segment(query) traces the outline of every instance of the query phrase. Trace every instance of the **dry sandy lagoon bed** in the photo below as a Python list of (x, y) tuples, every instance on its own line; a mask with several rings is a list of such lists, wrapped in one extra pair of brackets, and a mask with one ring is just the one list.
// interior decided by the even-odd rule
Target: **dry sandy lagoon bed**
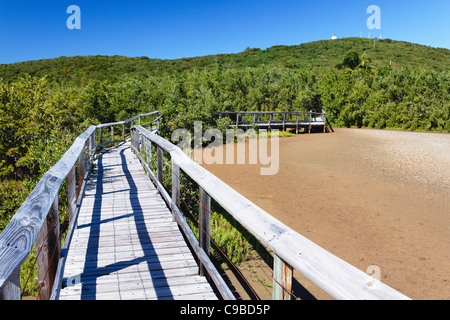
[[(450, 134), (411, 132), (384, 130), (336, 128), (334, 133), (299, 134), (293, 137), (280, 138), (279, 151), (279, 172), (275, 175), (260, 175), (260, 166), (248, 164), (220, 165), (202, 165), (222, 180), (266, 211), (290, 227), (332, 253), (363, 271), (374, 265), (380, 269), (380, 280), (413, 299), (450, 299), (449, 281), (450, 267), (449, 259), (450, 239), (449, 223), (450, 205)], [(297, 271), (294, 276), (311, 294), (304, 297), (323, 299), (331, 297), (302, 277)]]

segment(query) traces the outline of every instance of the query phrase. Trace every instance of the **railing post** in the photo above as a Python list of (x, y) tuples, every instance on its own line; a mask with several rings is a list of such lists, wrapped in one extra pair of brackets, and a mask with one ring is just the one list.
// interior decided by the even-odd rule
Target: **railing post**
[(297, 111), (297, 115), (296, 128), (296, 134), (298, 134), (299, 119), (299, 114)]
[[(202, 189), (204, 188), (199, 187), (199, 196), (200, 200), (199, 207), (199, 245), (205, 252), (209, 257), (210, 253), (210, 239), (209, 237), (210, 233), (210, 219), (211, 199), (209, 195)], [(205, 268), (200, 261), (200, 269), (199, 271), (201, 276), (205, 275)]]
[(114, 126), (111, 126), (111, 142), (114, 141)]
[(38, 277), (39, 299), (44, 300), (49, 300), (50, 298), (61, 251), (60, 234), (60, 225), (58, 203), (59, 198), (57, 194), (54, 200), (51, 208), (38, 235), (36, 242), (37, 270)]
[(92, 156), (95, 151), (96, 144), (95, 139), (95, 130), (93, 130), (89, 139), (90, 146), (89, 144), (89, 146), (90, 150), (89, 148), (90, 152), (89, 155)]
[(138, 133), (139, 143), (139, 149), (142, 150), (144, 149), (145, 151), (144, 144), (144, 138), (142, 134), (140, 133)]
[(140, 152), (139, 135), (138, 131), (136, 129), (130, 128), (131, 141), (131, 145), (136, 149), (138, 153)]
[(273, 117), (273, 114), (271, 113), (269, 113), (269, 117), (268, 128), (269, 133), (271, 130), (271, 121)]
[(309, 113), (309, 126), (308, 133), (311, 133), (311, 124), (312, 110), (310, 110)]
[(99, 144), (102, 144), (102, 127), (100, 127), (99, 130)]
[(163, 150), (158, 144), (157, 146), (157, 178), (160, 183), (163, 184)]
[(322, 109), (323, 118), (324, 126), (324, 131), (323, 131), (325, 134), (326, 130), (326, 115), (324, 110)]
[(75, 214), (76, 210), (77, 194), (76, 181), (77, 181), (76, 177), (76, 173), (75, 164), (68, 173), (67, 177), (68, 199), (68, 201), (69, 225), (72, 220)]
[(122, 123), (122, 140), (125, 140), (125, 125), (126, 124)]
[(84, 178), (85, 172), (85, 152), (86, 146), (84, 146), (78, 158), (77, 174), (78, 178), (77, 176), (78, 183), (77, 184), (76, 198), (77, 200), (80, 193)]
[(149, 165), (151, 166), (152, 158), (152, 144), (150, 140), (146, 138), (145, 139), (145, 144), (144, 142), (145, 148), (146, 160)]
[[(173, 160), (172, 161), (172, 205), (176, 205), (177, 208), (181, 207), (180, 206), (180, 171), (179, 166), (175, 164)], [(174, 222), (175, 220), (175, 209), (172, 208), (172, 216)]]
[(273, 273), (273, 279), (274, 277), (273, 285), (273, 291), (272, 300), (291, 300), (291, 295), (287, 292), (291, 292), (292, 288), (292, 282), (293, 268), (281, 259), (278, 255), (274, 254)]

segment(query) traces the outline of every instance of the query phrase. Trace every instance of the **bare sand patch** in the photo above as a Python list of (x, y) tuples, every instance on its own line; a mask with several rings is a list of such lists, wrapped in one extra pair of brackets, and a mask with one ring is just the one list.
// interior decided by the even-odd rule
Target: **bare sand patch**
[[(301, 134), (294, 137), (280, 138), (280, 166), (277, 175), (261, 176), (258, 164), (202, 165), (239, 192), (282, 222), (327, 250), (365, 272), (370, 265), (379, 266), (382, 281), (413, 299), (450, 299), (449, 282), (450, 267), (448, 254), (450, 247), (449, 215), (450, 173), (450, 134), (442, 134), (381, 130), (336, 128), (334, 133)], [(297, 273), (293, 274), (317, 299), (330, 298), (324, 293)]]

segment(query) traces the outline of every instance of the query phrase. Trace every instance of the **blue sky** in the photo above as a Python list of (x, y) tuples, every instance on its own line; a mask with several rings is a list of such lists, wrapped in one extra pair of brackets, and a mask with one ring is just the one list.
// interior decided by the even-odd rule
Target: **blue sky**
[[(317, 40), (329, 39), (335, 32), (337, 37), (359, 37), (378, 36), (436, 47), (450, 48), (450, 0), (374, 0), (370, 1), (360, 0), (318, 0), (314, 1), (292, 0), (275, 0), (177, 1), (173, 0), (159, 1), (69, 0), (43, 1), (0, 0), (0, 64), (65, 56), (86, 55), (103, 55), (146, 56), (151, 58), (170, 59), (221, 53), (238, 53), (249, 47), (267, 48), (276, 45), (294, 45)], [(77, 5), (81, 10), (81, 29), (68, 30), (66, 23), (70, 15), (66, 12), (69, 5)], [(381, 29), (368, 29), (366, 22), (370, 15), (366, 11), (370, 5), (377, 5), (381, 11)]]

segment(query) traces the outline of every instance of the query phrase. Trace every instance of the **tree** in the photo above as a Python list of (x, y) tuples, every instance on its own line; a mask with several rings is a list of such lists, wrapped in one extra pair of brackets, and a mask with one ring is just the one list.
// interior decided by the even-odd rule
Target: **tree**
[(354, 51), (350, 51), (352, 52), (348, 52), (346, 56), (344, 57), (343, 62), (335, 66), (339, 69), (343, 69), (348, 68), (352, 70), (356, 69), (361, 63), (361, 59), (358, 53)]

